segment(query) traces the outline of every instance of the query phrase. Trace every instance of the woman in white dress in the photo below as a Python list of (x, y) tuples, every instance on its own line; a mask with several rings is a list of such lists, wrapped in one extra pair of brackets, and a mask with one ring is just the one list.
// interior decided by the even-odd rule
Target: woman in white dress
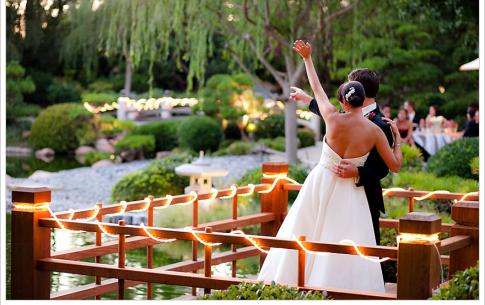
[[(307, 71), (307, 75), (322, 115), (326, 124), (326, 135), (324, 139), (322, 153), (319, 164), (310, 172), (278, 232), (277, 237), (291, 238), (304, 234), (307, 241), (317, 241), (329, 243), (338, 243), (343, 240), (352, 240), (357, 244), (376, 245), (370, 212), (363, 187), (357, 187), (353, 178), (346, 179), (337, 177), (331, 170), (332, 164), (338, 164), (343, 158), (359, 167), (364, 164), (371, 149), (375, 147), (391, 171), (397, 172), (401, 166), (402, 155), (400, 147), (401, 139), (395, 123), (388, 119), (395, 137), (395, 145), (392, 151), (382, 130), (362, 115), (362, 104), (365, 98), (364, 87), (358, 82), (347, 82), (341, 89), (341, 104), (346, 112), (341, 114), (330, 102), (319, 81), (311, 59), (311, 46), (298, 39), (294, 44), (295, 51), (303, 57)], [(380, 264), (352, 255), (326, 253), (322, 255), (307, 254), (305, 270), (305, 285), (329, 288), (339, 288), (380, 292), (384, 292), (384, 283)], [(269, 252), (258, 276), (258, 280), (273, 281), (283, 284), (297, 285), (297, 250), (272, 248)], [(290, 97), (294, 98), (296, 93), (292, 93)]]

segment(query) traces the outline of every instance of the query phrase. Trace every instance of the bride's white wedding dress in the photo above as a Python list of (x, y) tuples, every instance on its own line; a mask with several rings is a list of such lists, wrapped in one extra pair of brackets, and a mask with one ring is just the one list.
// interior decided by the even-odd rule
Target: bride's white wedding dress
[[(336, 244), (345, 239), (354, 241), (358, 244), (369, 245), (376, 245), (368, 203), (363, 187), (356, 187), (355, 183), (353, 178), (346, 179), (340, 178), (331, 171), (331, 167), (334, 163), (338, 164), (342, 158), (330, 148), (324, 138), (322, 153), (319, 164), (311, 170), (279, 230), (276, 237), (290, 238), (294, 236), (305, 235), (307, 241), (317, 241)], [(339, 288), (380, 292), (385, 292), (382, 271), (379, 263), (372, 262), (356, 255), (351, 255), (327, 253), (323, 255), (306, 254), (305, 285), (329, 288)], [(283, 284), (297, 284), (297, 251), (284, 249), (272, 248), (267, 255), (257, 280), (272, 281)], [(369, 154), (363, 156), (346, 160), (358, 166), (363, 166)]]

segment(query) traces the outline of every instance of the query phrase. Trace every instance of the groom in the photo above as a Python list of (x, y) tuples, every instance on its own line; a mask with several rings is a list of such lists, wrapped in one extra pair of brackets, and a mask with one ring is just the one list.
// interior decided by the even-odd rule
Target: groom
[[(380, 156), (375, 146), (371, 151), (364, 165), (360, 167), (356, 167), (353, 163), (343, 160), (336, 166), (333, 169), (336, 175), (343, 178), (354, 178), (357, 186), (363, 186), (365, 191), (369, 206), (377, 245), (381, 244), (380, 243), (379, 220), (380, 212), (385, 212), (380, 180), (388, 175), (389, 170)], [(379, 80), (376, 73), (366, 68), (360, 68), (352, 71), (348, 76), (348, 81), (359, 81), (363, 86), (365, 91), (366, 97), (364, 101), (362, 110), (364, 115), (383, 130), (391, 147), (393, 144), (393, 135), (390, 127), (382, 118), (384, 117), (376, 103), (375, 98), (379, 89)], [(309, 110), (321, 117), (318, 106), (317, 101), (310, 96), (307, 95), (300, 100), (308, 102), (310, 99)]]

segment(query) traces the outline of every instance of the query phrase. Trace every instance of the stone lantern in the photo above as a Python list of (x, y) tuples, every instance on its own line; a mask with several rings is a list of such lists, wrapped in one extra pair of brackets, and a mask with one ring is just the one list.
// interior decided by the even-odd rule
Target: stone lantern
[(225, 176), (229, 173), (226, 169), (212, 166), (206, 158), (205, 160), (203, 151), (200, 151), (200, 155), (198, 159), (191, 163), (183, 164), (175, 168), (175, 174), (182, 176), (190, 176), (190, 184), (184, 189), (186, 194), (190, 193), (192, 191), (199, 193), (210, 193), (212, 186), (212, 177), (218, 177)]

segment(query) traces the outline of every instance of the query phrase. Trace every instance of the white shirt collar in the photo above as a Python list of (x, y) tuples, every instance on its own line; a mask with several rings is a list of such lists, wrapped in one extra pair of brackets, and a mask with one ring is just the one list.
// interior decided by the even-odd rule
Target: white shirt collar
[(365, 116), (371, 112), (372, 111), (376, 109), (377, 109), (377, 105), (375, 102), (371, 104), (362, 108), (363, 115)]

